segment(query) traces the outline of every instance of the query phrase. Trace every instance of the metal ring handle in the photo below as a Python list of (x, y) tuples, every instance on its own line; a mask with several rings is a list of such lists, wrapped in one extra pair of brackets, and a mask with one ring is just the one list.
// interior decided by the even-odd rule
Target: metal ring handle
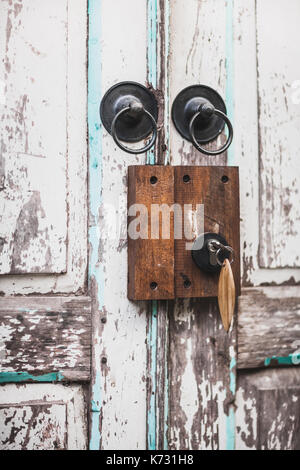
[(230, 264), (232, 264), (234, 260), (234, 249), (229, 246), (225, 246), (218, 249), (215, 256), (216, 256), (217, 263), (221, 266), (223, 266), (224, 262), (224, 260), (222, 261), (220, 261), (219, 256), (220, 252), (224, 250), (229, 251), (231, 253), (231, 257)]
[(133, 154), (139, 154), (144, 153), (150, 149), (154, 144), (156, 140), (157, 136), (157, 125), (155, 120), (153, 116), (143, 107), (142, 109), (144, 113), (148, 116), (152, 123), (153, 131), (152, 137), (150, 141), (143, 148), (139, 149), (133, 149), (126, 146), (122, 144), (117, 135), (116, 129), (116, 125), (118, 120), (122, 115), (131, 110), (131, 106), (127, 106), (120, 110), (115, 116), (112, 123), (111, 130), (111, 134), (115, 142), (118, 146), (120, 148), (128, 153)]
[(216, 156), (224, 152), (228, 149), (232, 142), (233, 138), (233, 127), (229, 119), (226, 114), (217, 109), (213, 109), (213, 113), (223, 119), (227, 125), (229, 131), (229, 135), (227, 141), (224, 146), (219, 149), (214, 151), (207, 150), (200, 146), (196, 139), (194, 131), (194, 125), (196, 120), (202, 113), (202, 108), (196, 113), (194, 114), (190, 122), (189, 127), (189, 131), (192, 142), (195, 148), (202, 153), (206, 155)]

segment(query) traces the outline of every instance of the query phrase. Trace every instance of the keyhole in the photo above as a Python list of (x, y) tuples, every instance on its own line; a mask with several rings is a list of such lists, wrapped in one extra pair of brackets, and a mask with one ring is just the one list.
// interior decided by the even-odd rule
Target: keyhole
[(158, 179), (156, 176), (151, 176), (150, 178), (150, 182), (153, 186), (154, 185), (157, 183)]

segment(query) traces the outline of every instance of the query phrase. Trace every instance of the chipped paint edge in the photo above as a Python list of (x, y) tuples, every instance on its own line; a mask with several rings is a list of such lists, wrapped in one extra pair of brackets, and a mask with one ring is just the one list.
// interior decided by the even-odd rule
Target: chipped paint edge
[(300, 354), (298, 351), (297, 353), (291, 354), (287, 356), (273, 356), (270, 358), (266, 358), (264, 362), (264, 366), (267, 367), (277, 366), (278, 365), (283, 366), (281, 365), (288, 366), (293, 366), (300, 365)]
[[(150, 364), (148, 369), (149, 371), (151, 383), (151, 393), (149, 401), (148, 399), (147, 420), (147, 450), (155, 450), (157, 445), (156, 434), (157, 423), (156, 422), (156, 399), (157, 385), (156, 381), (157, 363), (157, 330), (158, 326), (157, 321), (157, 301), (153, 301), (151, 304), (151, 310), (149, 315), (147, 333), (147, 343), (149, 350), (148, 355)], [(148, 0), (147, 5), (147, 79), (150, 85), (156, 90), (157, 85), (157, 30), (158, 8), (158, 0)], [(147, 163), (152, 165), (155, 164), (155, 150), (152, 148), (147, 154)]]
[[(234, 128), (234, 0), (227, 0), (226, 7), (226, 86), (226, 103), (228, 116)], [(226, 417), (226, 450), (235, 450), (235, 421), (236, 423), (234, 405), (229, 405), (228, 414)], [(230, 350), (229, 386), (232, 396), (235, 397), (236, 391), (236, 367), (237, 363), (236, 356), (236, 352), (232, 346)], [(234, 144), (230, 146), (227, 152), (227, 165), (231, 166), (235, 164)]]
[[(226, 100), (227, 114), (234, 128), (234, 4), (234, 0), (227, 0), (226, 9), (226, 73), (227, 77), (226, 82)], [(234, 155), (234, 142), (229, 148), (227, 152), (227, 165), (231, 166), (234, 165), (235, 160)]]
[[(97, 230), (98, 211), (101, 201), (101, 192), (100, 190), (102, 178), (102, 127), (100, 122), (99, 109), (99, 105), (102, 95), (102, 89), (101, 85), (102, 73), (101, 26), (101, 18), (102, 4), (101, 0), (88, 0), (88, 17), (89, 25), (88, 48), (88, 118), (89, 164), (89, 205), (91, 218), (89, 228), (89, 242), (90, 246), (89, 263), (89, 287), (93, 280), (97, 286), (97, 299), (98, 309), (102, 309), (103, 303), (101, 286), (103, 285), (103, 274), (101, 266), (98, 263), (98, 240), (99, 236)], [(95, 354), (94, 377), (92, 377), (91, 394), (91, 420), (90, 439), (89, 446), (90, 450), (99, 450), (101, 441), (101, 407), (102, 403), (101, 380), (100, 355)]]
[[(170, 0), (164, 0), (164, 16), (163, 20), (165, 24), (164, 32), (165, 36), (164, 65), (165, 80), (164, 95), (165, 102), (164, 111), (165, 141), (167, 149), (165, 155), (164, 165), (170, 164), (170, 87), (169, 68), (170, 46)], [(168, 440), (169, 426), (168, 427), (169, 419), (169, 366), (168, 362), (169, 342), (168, 340), (169, 336), (169, 320), (167, 320), (167, 325), (165, 349), (167, 352), (165, 356), (164, 371), (164, 376), (165, 380), (164, 387), (164, 426), (163, 431), (164, 435), (163, 444), (163, 450), (168, 450), (169, 448)]]
[(0, 384), (13, 383), (26, 383), (30, 382), (43, 383), (60, 382), (64, 381), (64, 375), (60, 372), (56, 372), (35, 376), (26, 372), (0, 372)]

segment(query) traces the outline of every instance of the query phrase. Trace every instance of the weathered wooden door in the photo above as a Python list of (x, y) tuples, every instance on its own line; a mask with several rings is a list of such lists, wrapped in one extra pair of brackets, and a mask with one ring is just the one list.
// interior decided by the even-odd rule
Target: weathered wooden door
[[(90, 449), (168, 449), (300, 448), (300, 378), (299, 287), (299, 223), (297, 165), (300, 120), (299, 95), (300, 68), (297, 53), (297, 27), (300, 17), (299, 1), (271, 0), (89, 0), (14, 0), (0, 2), (0, 46), (2, 63), (0, 73), (1, 138), (0, 195), (1, 200), (0, 277), (0, 367), (0, 446), (4, 448), (87, 448), (88, 433)], [(169, 302), (132, 302), (127, 299), (127, 165), (154, 163), (176, 165), (240, 165), (242, 289), (237, 318), (229, 335), (224, 332), (215, 300), (193, 300)], [(155, 150), (135, 157), (119, 150), (101, 125), (98, 106), (105, 91), (115, 83), (128, 79), (153, 87), (159, 103), (159, 138)], [(179, 90), (197, 82), (216, 88), (224, 98), (235, 130), (235, 141), (229, 152), (218, 157), (205, 157), (179, 136), (170, 121), (170, 107)], [(109, 216), (109, 206), (117, 207), (119, 224), (116, 228)], [(88, 109), (88, 150), (86, 142), (86, 109)], [(93, 325), (90, 339), (90, 312)]]

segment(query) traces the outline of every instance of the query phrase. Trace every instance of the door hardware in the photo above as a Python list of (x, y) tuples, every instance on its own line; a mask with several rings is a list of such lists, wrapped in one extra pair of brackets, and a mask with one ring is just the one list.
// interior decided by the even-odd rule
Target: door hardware
[(231, 266), (234, 261), (234, 251), (232, 247), (228, 245), (226, 239), (219, 234), (213, 233), (206, 233), (201, 235), (195, 240), (192, 251), (192, 257), (198, 268), (208, 273), (220, 273), (218, 284), (218, 301), (219, 309), (224, 329), (228, 332), (232, 323), (235, 307), (235, 299), (236, 295), (235, 284)]
[[(239, 180), (238, 167), (137, 165), (128, 168), (128, 297), (132, 300), (145, 300), (187, 298), (218, 297), (219, 278), (224, 280), (222, 285), (226, 285), (228, 268), (223, 267), (223, 262), (230, 262), (237, 295), (240, 295), (240, 248), (239, 227), (240, 223), (239, 202)], [(203, 225), (195, 223), (194, 210), (200, 203), (204, 209)], [(141, 223), (146, 220), (146, 229), (141, 233)], [(136, 227), (135, 237), (131, 237), (131, 227)], [(167, 227), (171, 230), (164, 232)]]
[(229, 259), (231, 265), (234, 260), (234, 251), (232, 247), (230, 247), (224, 237), (217, 233), (212, 233), (208, 232), (210, 233), (205, 233), (199, 236), (195, 241), (191, 252), (193, 260), (200, 270), (210, 273), (215, 273), (220, 271), (225, 259)]
[[(201, 85), (193, 85), (182, 90), (175, 99), (172, 108), (172, 120), (177, 130), (181, 136), (192, 143), (197, 150), (206, 155), (213, 156), (220, 154), (226, 151), (232, 143), (233, 137), (233, 127), (226, 113), (226, 106), (221, 96), (213, 89), (207, 86)], [(216, 150), (211, 150), (205, 149), (201, 146), (210, 142), (216, 139), (223, 131), (225, 124), (228, 126), (228, 137), (226, 143), (220, 148)]]
[[(129, 154), (140, 154), (149, 150), (155, 143), (157, 136), (157, 128), (158, 108), (156, 99), (153, 93), (143, 85), (135, 82), (121, 82), (111, 87), (105, 94), (102, 99), (100, 107), (100, 114), (101, 120), (105, 128), (112, 136), (117, 146)], [(148, 137), (152, 132), (152, 136), (144, 147), (137, 149), (125, 146), (122, 142), (134, 143), (142, 140)]]

